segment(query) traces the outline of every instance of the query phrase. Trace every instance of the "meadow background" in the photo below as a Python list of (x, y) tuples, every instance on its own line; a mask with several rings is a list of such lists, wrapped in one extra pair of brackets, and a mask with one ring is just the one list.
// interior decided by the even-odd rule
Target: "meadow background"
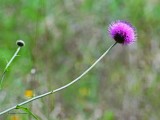
[[(111, 22), (119, 19), (129, 21), (136, 27), (138, 37), (137, 42), (129, 46), (116, 45), (103, 60), (98, 63), (92, 70), (77, 83), (64, 90), (54, 94), (25, 105), (27, 107), (42, 120), (159, 120), (160, 116), (160, 31), (160, 0), (0, 0), (0, 73), (1, 75), (5, 66), (17, 49), (16, 41), (20, 39), (24, 40), (26, 44), (21, 50), (18, 56), (11, 65), (5, 77), (3, 84), (3, 88), (0, 92), (0, 112), (27, 99), (25, 94), (26, 90), (32, 90), (36, 96), (64, 85), (70, 82), (78, 76), (92, 64), (114, 42), (109, 36), (107, 32), (107, 27)], [(14, 110), (9, 113), (0, 116), (0, 120), (32, 120), (31, 116), (24, 114), (12, 114), (20, 111)]]

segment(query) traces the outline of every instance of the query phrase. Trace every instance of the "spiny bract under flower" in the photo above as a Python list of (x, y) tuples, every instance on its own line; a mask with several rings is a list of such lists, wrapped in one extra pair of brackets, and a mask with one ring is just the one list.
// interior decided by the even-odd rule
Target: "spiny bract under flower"
[(132, 43), (136, 41), (136, 31), (134, 27), (128, 22), (120, 20), (116, 21), (110, 24), (109, 28), (108, 26), (109, 35), (118, 43), (126, 45)]

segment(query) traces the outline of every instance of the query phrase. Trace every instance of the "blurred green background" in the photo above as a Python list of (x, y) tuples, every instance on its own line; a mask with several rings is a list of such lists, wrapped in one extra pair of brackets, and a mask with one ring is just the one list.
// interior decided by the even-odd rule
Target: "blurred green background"
[[(159, 120), (160, 116), (160, 86), (159, 82), (160, 78), (160, 44), (159, 40), (160, 30), (160, 0), (0, 0), (0, 73), (2, 73), (5, 66), (17, 49), (16, 40), (22, 39), (27, 44), (21, 50), (19, 54), (11, 65), (5, 77), (3, 84), (3, 88), (0, 92), (0, 112), (27, 99), (25, 94), (27, 90), (32, 90), (36, 96), (64, 85), (70, 82), (78, 76), (92, 64), (114, 42), (109, 36), (107, 32), (107, 27), (112, 21), (119, 20), (126, 20), (132, 23), (137, 29), (137, 42), (129, 46), (116, 45), (104, 59), (93, 69), (77, 83), (64, 90), (33, 102), (26, 105), (35, 114), (42, 120)], [(31, 116), (24, 114), (17, 114), (22, 111), (14, 110), (9, 113), (0, 116), (0, 120), (32, 120)]]

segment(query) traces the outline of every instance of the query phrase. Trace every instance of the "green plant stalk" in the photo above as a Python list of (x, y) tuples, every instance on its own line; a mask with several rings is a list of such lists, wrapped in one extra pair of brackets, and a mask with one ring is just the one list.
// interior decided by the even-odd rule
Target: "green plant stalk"
[(3, 80), (4, 80), (4, 78), (8, 68), (17, 55), (19, 52), (21, 48), (22, 47), (18, 47), (16, 51), (10, 60), (7, 64), (2, 75), (0, 86), (0, 90), (1, 89)]
[(100, 61), (111, 49), (112, 48), (117, 44), (117, 42), (115, 43), (108, 48), (94, 63), (85, 71), (78, 77), (69, 83), (59, 88), (43, 94), (32, 98), (23, 102), (12, 107), (8, 109), (1, 112), (0, 111), (0, 115), (2, 115), (12, 110), (17, 108), (17, 106), (21, 106), (33, 101), (37, 99), (40, 99), (41, 98), (49, 95), (64, 89), (68, 87), (76, 82), (86, 74)]
[[(39, 120), (37, 116), (32, 113), (28, 108), (20, 106), (17, 106), (16, 109), (20, 109), (32, 116), (34, 119)], [(30, 119), (31, 119), (31, 118), (30, 117)]]

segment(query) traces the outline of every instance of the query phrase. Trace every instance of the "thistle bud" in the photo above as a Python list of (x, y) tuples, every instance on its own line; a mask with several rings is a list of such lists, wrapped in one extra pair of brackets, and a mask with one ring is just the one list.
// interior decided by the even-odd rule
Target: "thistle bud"
[(17, 40), (16, 44), (20, 47), (21, 47), (25, 46), (25, 42), (22, 40)]

